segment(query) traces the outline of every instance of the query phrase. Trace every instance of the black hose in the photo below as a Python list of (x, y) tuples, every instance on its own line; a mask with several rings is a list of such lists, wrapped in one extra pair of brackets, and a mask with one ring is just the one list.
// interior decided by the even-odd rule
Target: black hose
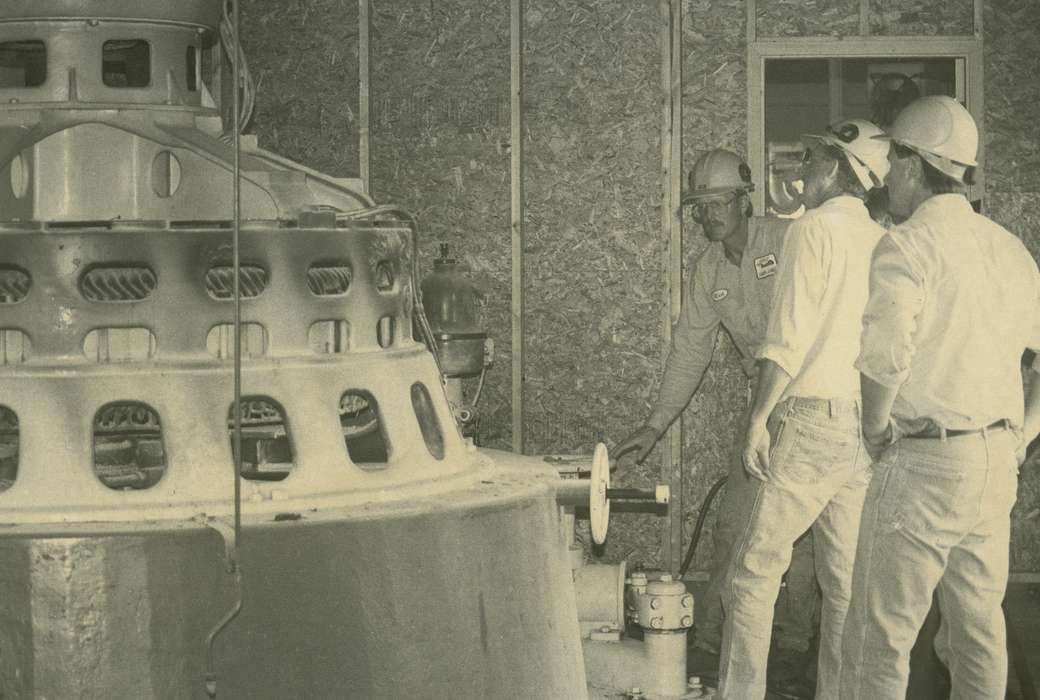
[(692, 562), (695, 551), (700, 539), (707, 514), (711, 504), (721, 488), (728, 480), (728, 476), (723, 476), (711, 487), (706, 495), (699, 511), (694, 530), (679, 572), (679, 578), (682, 579), (686, 574)]

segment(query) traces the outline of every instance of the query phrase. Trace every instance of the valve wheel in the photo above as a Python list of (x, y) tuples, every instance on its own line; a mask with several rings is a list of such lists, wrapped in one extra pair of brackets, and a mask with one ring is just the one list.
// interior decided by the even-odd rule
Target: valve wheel
[(608, 449), (604, 443), (597, 443), (593, 455), (590, 480), (589, 493), (590, 523), (593, 541), (598, 545), (602, 545), (606, 540), (609, 523), (610, 511), (610, 501), (607, 496), (607, 490), (610, 486), (610, 470)]

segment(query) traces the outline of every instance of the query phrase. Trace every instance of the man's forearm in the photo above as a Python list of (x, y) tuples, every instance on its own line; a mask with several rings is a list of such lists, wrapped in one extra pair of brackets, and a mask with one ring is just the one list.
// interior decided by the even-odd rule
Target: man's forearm
[(761, 359), (759, 363), (759, 375), (750, 417), (752, 423), (764, 423), (768, 418), (792, 380), (791, 376), (776, 363), (767, 359)]
[(861, 373), (862, 415), (862, 426), (865, 435), (869, 437), (877, 437), (887, 432), (891, 417), (891, 410), (898, 392), (898, 387), (888, 387)]
[(1027, 372), (1028, 383), (1025, 389), (1025, 414), (1022, 428), (1023, 436), (1027, 444), (1037, 437), (1040, 432), (1040, 374), (1034, 369)]

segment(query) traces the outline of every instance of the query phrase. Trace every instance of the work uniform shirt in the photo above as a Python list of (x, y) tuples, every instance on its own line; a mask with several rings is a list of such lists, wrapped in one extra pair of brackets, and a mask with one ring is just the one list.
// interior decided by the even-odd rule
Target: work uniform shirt
[(886, 231), (871, 219), (863, 202), (852, 196), (838, 196), (808, 211), (790, 226), (781, 256), (774, 297), (764, 341), (755, 356), (776, 362), (792, 379), (780, 400), (791, 396), (856, 399), (860, 396), (859, 375), (854, 365), (859, 352), (862, 313), (868, 298), (869, 273), (872, 251)]
[(1019, 239), (997, 224), (974, 212), (965, 196), (944, 193), (925, 200), (907, 221), (891, 230), (877, 246), (871, 270), (871, 293), (863, 321), (862, 350), (856, 365), (863, 374), (882, 385), (900, 388), (892, 410), (898, 429), (905, 433), (916, 432), (926, 418), (947, 429), (976, 429), (1004, 418), (1021, 427), (1024, 407), (1020, 362), (1024, 348), (1040, 349), (1040, 276), (1036, 263)]
[(745, 372), (751, 377), (754, 367), (753, 354), (763, 335), (771, 301), (775, 276), (784, 235), (791, 220), (768, 217), (757, 217), (749, 220), (747, 243), (739, 267), (726, 258), (722, 242), (711, 242), (697, 260), (677, 322), (673, 329), (672, 342), (661, 383), (658, 400), (647, 422), (661, 432), (677, 417), (691, 398), (710, 362), (720, 324), (727, 330), (744, 361)]

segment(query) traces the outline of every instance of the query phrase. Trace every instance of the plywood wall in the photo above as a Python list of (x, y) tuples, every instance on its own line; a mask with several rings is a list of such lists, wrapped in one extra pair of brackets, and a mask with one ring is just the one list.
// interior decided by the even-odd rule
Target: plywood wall
[[(529, 453), (588, 453), (596, 441), (618, 442), (647, 414), (660, 376), (662, 292), (659, 180), (660, 154), (658, 3), (623, 0), (527, 0), (527, 248), (527, 371), (523, 388)], [(440, 242), (449, 243), (486, 295), (486, 323), (496, 342), (497, 358), (482, 399), (481, 440), (486, 445), (508, 449), (511, 439), (509, 166), (509, 2), (477, 0), (372, 0), (372, 192), (379, 201), (400, 203), (417, 214), (422, 226), (421, 258), (427, 271)], [(254, 129), (264, 146), (328, 173), (357, 175), (357, 3), (353, 0), (248, 0), (243, 5), (243, 38), (260, 88)], [(1034, 0), (986, 0), (987, 211), (1040, 254), (1039, 56), (1034, 35), (1040, 13)], [(684, 171), (701, 151), (721, 145), (743, 153), (746, 142), (746, 10), (743, 0), (688, 0), (684, 7)], [(703, 385), (684, 415), (684, 450), (688, 465), (683, 514), (688, 534), (708, 487), (722, 474), (744, 398), (742, 374), (728, 339), (723, 336)], [(761, 0), (757, 31), (764, 36), (846, 36), (859, 31), (859, 3), (854, 0)], [(875, 0), (869, 23), (873, 34), (964, 34), (971, 28), (971, 1)], [(651, 565), (660, 564), (661, 521), (651, 515), (622, 513), (613, 518), (611, 540), (599, 556)], [(1040, 570), (1040, 478), (1035, 464), (1024, 469), (1019, 503), (1014, 514), (1013, 568)], [(660, 459), (656, 453), (644, 467), (633, 467), (620, 477), (629, 485), (654, 483)], [(689, 261), (704, 247), (696, 225), (683, 232)], [(703, 567), (710, 552), (710, 528), (696, 562)]]

